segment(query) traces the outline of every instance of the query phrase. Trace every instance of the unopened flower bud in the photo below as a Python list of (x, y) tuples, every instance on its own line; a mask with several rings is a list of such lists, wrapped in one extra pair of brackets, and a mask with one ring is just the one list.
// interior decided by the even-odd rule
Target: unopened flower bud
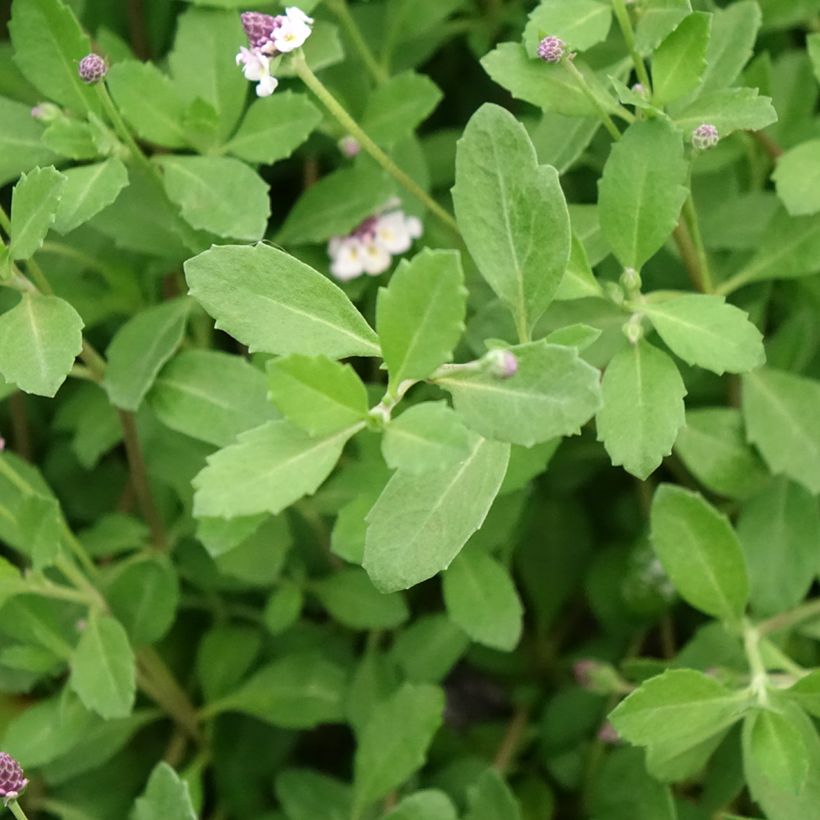
[(625, 268), (620, 278), (620, 283), (624, 290), (629, 294), (633, 294), (640, 291), (642, 283), (640, 275), (636, 269), (630, 267)]
[(361, 150), (361, 146), (358, 140), (354, 137), (350, 135), (346, 135), (338, 141), (338, 147), (343, 156), (349, 158), (353, 158), (359, 154)]
[(108, 67), (105, 60), (97, 54), (91, 53), (82, 58), (78, 66), (78, 74), (83, 81), (88, 84), (96, 84), (106, 76)]
[(496, 348), (488, 352), (485, 357), (488, 367), (489, 372), (494, 376), (501, 379), (506, 379), (515, 375), (518, 371), (518, 359), (512, 351), (500, 348)]
[(603, 743), (609, 745), (617, 744), (620, 740), (620, 735), (611, 723), (607, 720), (600, 728), (597, 734), (598, 740)]
[(716, 146), (719, 140), (719, 133), (716, 127), (712, 124), (704, 123), (697, 127), (692, 134), (691, 141), (694, 148), (701, 151), (707, 150)]
[(54, 122), (64, 115), (60, 107), (49, 102), (40, 102), (31, 109), (31, 116), (35, 119), (46, 124)]
[(642, 316), (639, 314), (635, 314), (623, 325), (622, 329), (627, 338), (632, 345), (636, 345), (640, 341), (643, 336), (644, 332), (642, 321)]
[(538, 48), (538, 56), (547, 63), (556, 63), (560, 62), (564, 55), (566, 50), (566, 43), (561, 39), (554, 36), (547, 36), (540, 41)]
[(1, 435), (0, 438), (0, 452), (4, 452), (6, 444), (5, 440)]
[(19, 763), (13, 758), (5, 752), (0, 752), (0, 798), (5, 802), (17, 799), (27, 786), (29, 781), (25, 777), (22, 769)]
[(632, 92), (637, 95), (646, 98), (646, 90), (642, 83), (635, 83), (631, 88)]
[(611, 664), (594, 659), (583, 659), (573, 664), (573, 674), (579, 686), (592, 692), (602, 695), (629, 692), (629, 686), (621, 677), (617, 671)]

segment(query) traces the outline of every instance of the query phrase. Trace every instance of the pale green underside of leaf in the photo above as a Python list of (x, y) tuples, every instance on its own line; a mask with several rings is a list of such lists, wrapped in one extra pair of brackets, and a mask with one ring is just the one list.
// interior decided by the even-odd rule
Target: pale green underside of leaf
[(100, 163), (67, 169), (65, 173), (66, 183), (57, 211), (54, 228), (59, 233), (66, 234), (88, 221), (117, 200), (120, 193), (128, 184), (129, 179), (127, 170), (123, 162), (116, 158), (110, 158)]

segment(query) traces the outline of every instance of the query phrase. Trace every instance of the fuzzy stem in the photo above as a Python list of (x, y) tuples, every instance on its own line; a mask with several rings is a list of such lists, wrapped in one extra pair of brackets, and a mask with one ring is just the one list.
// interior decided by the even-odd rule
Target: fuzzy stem
[(17, 820), (28, 820), (27, 816), (23, 810), (19, 805), (16, 799), (10, 801), (7, 805), (11, 812)]
[(384, 67), (378, 63), (372, 51), (362, 35), (351, 13), (346, 0), (327, 0), (326, 4), (336, 16), (348, 35), (353, 45), (366, 68), (377, 84), (382, 84), (388, 79), (388, 75)]
[(636, 50), (634, 34), (632, 24), (624, 0), (613, 0), (614, 12), (634, 65), (639, 81), (644, 87), (648, 95), (651, 90), (651, 82), (645, 65), (643, 60)]
[(293, 56), (291, 64), (294, 70), (303, 82), (316, 96), (347, 133), (354, 137), (364, 149), (380, 166), (412, 195), (425, 205), (438, 220), (459, 237), (460, 233), (454, 218), (425, 191), (406, 173), (371, 139), (312, 71), (308, 66), (302, 54), (298, 53)]
[(758, 630), (761, 635), (765, 635), (791, 628), (809, 620), (820, 617), (820, 598), (816, 598), (790, 610), (779, 614), (758, 624)]
[(581, 71), (575, 65), (568, 55), (561, 62), (575, 79), (583, 93), (594, 107), (602, 123), (615, 141), (619, 140), (621, 136), (620, 131), (594, 92), (590, 87)]

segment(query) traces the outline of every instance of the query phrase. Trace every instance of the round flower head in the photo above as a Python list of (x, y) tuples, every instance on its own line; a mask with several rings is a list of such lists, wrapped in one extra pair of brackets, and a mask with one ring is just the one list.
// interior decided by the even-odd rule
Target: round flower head
[(561, 39), (554, 36), (548, 36), (541, 40), (538, 47), (538, 56), (547, 63), (556, 63), (560, 62), (564, 55), (566, 50), (566, 43)]
[(0, 752), (0, 798), (6, 801), (18, 798), (28, 784), (29, 781), (24, 776), (23, 770), (17, 761), (5, 752)]
[(719, 133), (716, 127), (712, 124), (704, 123), (699, 126), (693, 131), (691, 139), (693, 147), (698, 150), (707, 150), (716, 146), (719, 140)]
[(97, 83), (105, 77), (107, 72), (107, 65), (104, 59), (97, 54), (91, 53), (82, 58), (78, 66), (78, 74), (83, 81), (88, 84), (93, 84)]
[(352, 158), (358, 155), (361, 150), (361, 146), (357, 139), (351, 135), (347, 135), (338, 140), (338, 146), (341, 153), (348, 158)]
[(254, 49), (261, 49), (272, 40), (273, 31), (281, 24), (280, 18), (257, 12), (246, 12), (241, 14), (241, 20), (250, 46)]
[(485, 359), (489, 366), (489, 372), (497, 378), (502, 379), (512, 378), (518, 371), (518, 359), (512, 351), (500, 348), (497, 348), (490, 351), (486, 354)]

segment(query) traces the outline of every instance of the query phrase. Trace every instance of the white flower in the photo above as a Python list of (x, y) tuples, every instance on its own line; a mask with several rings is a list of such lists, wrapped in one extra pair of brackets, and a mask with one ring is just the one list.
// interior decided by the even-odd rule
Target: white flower
[(258, 50), (252, 50), (242, 47), (236, 57), (236, 64), (242, 66), (244, 75), (247, 80), (257, 83), (256, 93), (260, 97), (271, 96), (278, 86), (278, 80), (270, 74), (270, 59)]
[(395, 210), (381, 215), (378, 219), (375, 229), (376, 239), (378, 243), (393, 255), (405, 253), (410, 249), (413, 240), (421, 236), (421, 222), (416, 217), (407, 217), (401, 210)]
[(285, 10), (285, 16), (291, 20), (312, 26), (314, 22), (314, 18), (310, 17), (297, 7), (287, 7)]
[(365, 273), (372, 276), (375, 276), (385, 272), (390, 266), (392, 261), (392, 257), (389, 251), (373, 238), (369, 237), (363, 241), (362, 264)]
[(272, 33), (271, 37), (273, 44), (277, 51), (284, 53), (291, 52), (301, 47), (311, 34), (311, 27), (303, 20), (289, 16), (284, 17), (280, 17), (281, 23)]
[(350, 236), (345, 238), (335, 237), (329, 241), (328, 252), (332, 259), (331, 272), (334, 277), (341, 281), (348, 281), (358, 277), (364, 272), (364, 251), (363, 244), (357, 236)]

